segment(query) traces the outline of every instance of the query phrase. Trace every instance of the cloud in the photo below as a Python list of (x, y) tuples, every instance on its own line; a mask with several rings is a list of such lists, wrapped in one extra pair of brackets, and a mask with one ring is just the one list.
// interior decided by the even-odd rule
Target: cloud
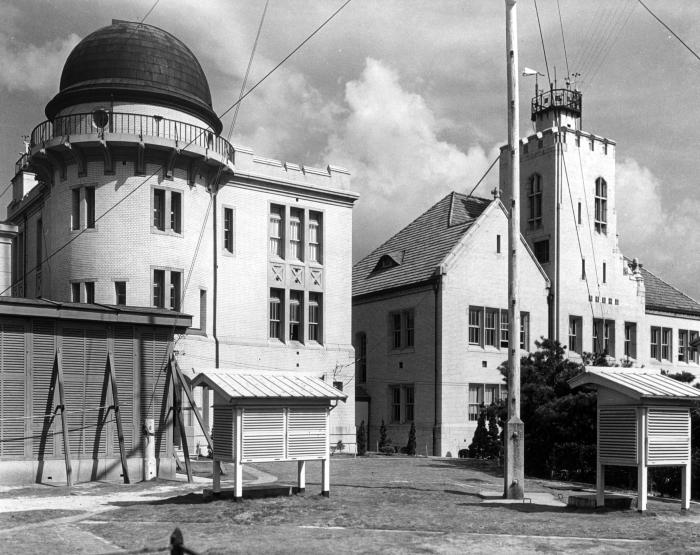
[[(664, 186), (659, 178), (635, 160), (629, 158), (616, 165), (616, 200), (620, 241), (623, 254), (632, 257), (637, 257), (655, 273), (694, 298), (700, 298), (700, 288), (695, 277), (700, 274), (700, 236), (697, 215), (700, 211), (700, 201), (696, 198), (687, 198), (680, 202), (664, 203)], [(675, 276), (669, 280), (666, 276)]]
[(80, 39), (77, 35), (71, 34), (66, 38), (49, 41), (40, 46), (20, 42), (3, 29), (0, 33), (0, 87), (12, 92), (20, 91), (28, 91), (47, 96), (57, 92), (61, 72), (66, 59)]
[[(433, 203), (452, 190), (469, 192), (497, 154), (495, 147), (488, 153), (481, 145), (473, 144), (465, 152), (455, 145), (441, 139), (440, 132), (451, 123), (437, 118), (422, 96), (404, 89), (399, 81), (398, 73), (381, 61), (367, 58), (361, 77), (346, 84), (345, 98), (348, 108), (348, 115), (330, 137), (325, 156), (331, 163), (347, 167), (352, 172), (352, 187), (362, 195), (354, 214), (354, 225), (357, 232), (354, 238), (355, 259), (364, 255), (424, 211)], [(486, 194), (497, 181), (494, 171), (476, 193)]]

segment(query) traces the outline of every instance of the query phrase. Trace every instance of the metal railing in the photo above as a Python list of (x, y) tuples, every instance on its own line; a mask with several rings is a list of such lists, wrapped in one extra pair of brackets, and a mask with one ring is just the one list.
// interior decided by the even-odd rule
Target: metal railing
[[(43, 122), (35, 127), (31, 134), (30, 144), (32, 148), (55, 138), (76, 135), (86, 135), (93, 134), (102, 139), (109, 133), (132, 135), (142, 137), (158, 137), (175, 141), (181, 149), (193, 145), (211, 150), (233, 162), (233, 147), (229, 142), (207, 129), (179, 121), (164, 118), (156, 115), (152, 116), (139, 114), (114, 112), (102, 112), (99, 116), (95, 113), (80, 113), (57, 117)], [(100, 127), (96, 122), (103, 123)]]
[(552, 89), (542, 92), (534, 97), (531, 102), (531, 111), (533, 116), (540, 112), (550, 108), (562, 108), (572, 111), (580, 116), (582, 107), (582, 96), (580, 92), (572, 89)]

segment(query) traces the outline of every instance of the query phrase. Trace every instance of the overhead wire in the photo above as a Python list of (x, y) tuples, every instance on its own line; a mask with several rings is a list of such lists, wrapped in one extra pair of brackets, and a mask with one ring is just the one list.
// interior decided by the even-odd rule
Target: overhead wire
[(563, 47), (566, 66), (567, 76), (568, 78), (571, 74), (570, 73), (565, 37), (564, 32), (563, 23), (560, 5), (560, 0), (557, 0), (557, 7), (560, 25), (561, 34)]
[(665, 28), (697, 59), (700, 60), (700, 55), (691, 47), (675, 32), (662, 20), (641, 0), (637, 0), (645, 9), (649, 13)]
[(613, 35), (612, 41), (610, 42), (598, 64), (590, 71), (590, 75), (588, 79), (588, 86), (591, 87), (601, 68), (604, 64), (620, 37), (622, 31), (626, 26), (630, 19), (637, 5), (633, 3), (630, 3), (631, 8), (627, 14), (626, 18), (621, 23)]
[(548, 84), (552, 84), (547, 58), (541, 23), (537, 4), (537, 0), (534, 0), (534, 3), (539, 32), (540, 36), (542, 49), (547, 73)]
[(151, 14), (158, 4), (160, 0), (155, 0), (154, 4), (151, 7), (148, 11), (143, 17), (140, 21), (140, 23), (143, 23), (150, 14)]

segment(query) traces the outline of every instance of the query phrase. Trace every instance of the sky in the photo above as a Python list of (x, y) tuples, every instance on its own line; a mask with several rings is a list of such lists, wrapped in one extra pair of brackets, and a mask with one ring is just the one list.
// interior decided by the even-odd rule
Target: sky
[[(330, 163), (351, 170), (351, 188), (361, 194), (353, 213), (353, 260), (360, 259), (450, 191), (469, 193), (507, 140), (506, 95), (505, 4), (504, 0), (352, 0), (336, 17), (243, 102), (230, 140), (268, 158), (322, 167)], [(583, 130), (617, 141), (617, 216), (621, 251), (694, 298), (700, 300), (700, 197), (698, 190), (700, 131), (700, 62), (635, 0), (538, 0), (547, 64), (543, 52), (534, 0), (518, 0), (520, 71), (526, 66), (547, 73), (561, 85), (567, 73), (581, 73), (578, 82), (583, 94)], [(141, 20), (154, 5), (154, 0), (0, 0), (0, 161), (5, 185), (10, 183), (24, 136), (45, 119), (44, 106), (56, 94), (64, 61), (79, 40), (115, 19)], [(238, 97), (264, 6), (264, 0), (159, 0), (145, 21), (177, 36), (194, 52), (208, 77), (215, 111), (222, 114)], [(340, 6), (343, 0), (270, 0), (247, 86), (257, 82)], [(695, 0), (644, 0), (647, 5), (695, 51), (700, 51), (700, 3)], [(520, 82), (521, 136), (530, 135), (529, 102), (535, 91), (532, 77)], [(487, 196), (497, 181), (497, 165), (474, 194)], [(222, 119), (228, 131), (232, 114)], [(0, 202), (5, 207), (10, 199), (7, 192)]]

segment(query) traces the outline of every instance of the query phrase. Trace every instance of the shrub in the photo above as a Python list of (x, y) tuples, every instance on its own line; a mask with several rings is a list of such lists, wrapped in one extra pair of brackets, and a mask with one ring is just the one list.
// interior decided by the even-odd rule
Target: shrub
[(468, 449), (470, 458), (474, 458), (485, 459), (487, 456), (489, 445), (489, 435), (486, 426), (486, 411), (482, 409), (479, 414), (477, 422), (477, 426), (471, 443)]
[(416, 452), (416, 432), (415, 425), (412, 421), (409, 433), (408, 444), (407, 442), (406, 451), (408, 455), (415, 456)]
[(458, 458), (468, 458), (469, 456), (469, 449), (460, 449), (458, 452)]
[(386, 445), (381, 447), (380, 448), (380, 452), (383, 454), (388, 455), (392, 455), (396, 452), (394, 447), (390, 445)]
[(361, 456), (365, 455), (367, 451), (367, 440), (364, 419), (360, 425), (357, 431), (356, 437), (357, 445), (357, 454)]
[(387, 446), (386, 445), (390, 444), (390, 440), (387, 437), (387, 432), (384, 420), (382, 420), (380, 428), (379, 450), (382, 451), (383, 447)]

